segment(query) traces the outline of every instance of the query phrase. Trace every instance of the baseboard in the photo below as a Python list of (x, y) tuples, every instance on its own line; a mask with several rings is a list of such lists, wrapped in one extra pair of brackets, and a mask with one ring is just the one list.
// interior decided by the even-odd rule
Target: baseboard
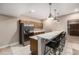
[(5, 48), (11, 46), (13, 46), (19, 44), (19, 42), (15, 42), (15, 43), (5, 45), (1, 46), (0, 45), (0, 49)]

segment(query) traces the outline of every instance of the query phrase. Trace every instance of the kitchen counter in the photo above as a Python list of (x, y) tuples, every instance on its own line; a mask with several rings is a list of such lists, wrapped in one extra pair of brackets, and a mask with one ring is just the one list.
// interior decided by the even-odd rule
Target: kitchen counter
[[(38, 49), (38, 55), (41, 55), (44, 54), (45, 40), (49, 40), (49, 41), (54, 38), (57, 37), (59, 34), (62, 33), (63, 31), (53, 31), (53, 32), (43, 33), (43, 34), (39, 34), (39, 35), (31, 36), (30, 38), (32, 39), (32, 42), (33, 40), (38, 43), (37, 44), (34, 43), (34, 44), (37, 45), (36, 47), (34, 46), (34, 48)], [(33, 43), (33, 42), (32, 43)], [(31, 47), (30, 47), (31, 48)], [(33, 48), (33, 47), (32, 47)], [(37, 47), (37, 48), (36, 47)]]
[(36, 40), (38, 40), (38, 38), (43, 38), (49, 40), (54, 38), (56, 38), (54, 37), (58, 35), (62, 32), (64, 31), (53, 31), (51, 32), (45, 33), (33, 36), (29, 37), (32, 38)]

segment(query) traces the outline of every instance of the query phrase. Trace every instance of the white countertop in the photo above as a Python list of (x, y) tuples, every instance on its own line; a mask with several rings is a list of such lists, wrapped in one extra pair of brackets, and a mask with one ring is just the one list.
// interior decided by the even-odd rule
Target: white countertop
[(33, 36), (29, 37), (35, 39), (35, 40), (39, 40), (39, 38), (43, 38), (49, 40), (56, 37), (58, 35), (62, 32), (64, 31), (54, 31), (46, 33)]

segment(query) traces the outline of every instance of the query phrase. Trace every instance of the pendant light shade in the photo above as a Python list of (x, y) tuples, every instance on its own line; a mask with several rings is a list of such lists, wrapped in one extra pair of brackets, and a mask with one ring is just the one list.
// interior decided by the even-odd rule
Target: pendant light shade
[(57, 11), (55, 7), (54, 12), (54, 16), (52, 16), (52, 12), (50, 11), (52, 11), (51, 6), (52, 8), (52, 3), (49, 3), (50, 12), (48, 18), (49, 19), (56, 21), (59, 21), (57, 17), (56, 18), (57, 14), (56, 16), (57, 12), (55, 11)]
[(52, 15), (51, 10), (52, 3), (49, 3), (50, 11), (48, 18), (49, 19), (54, 19)]

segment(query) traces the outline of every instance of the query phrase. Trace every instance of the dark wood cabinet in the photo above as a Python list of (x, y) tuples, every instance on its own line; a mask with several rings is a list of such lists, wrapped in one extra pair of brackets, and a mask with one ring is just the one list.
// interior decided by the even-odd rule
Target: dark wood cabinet
[[(37, 21), (31, 20), (28, 21), (28, 19), (24, 20), (20, 20), (18, 21), (19, 29), (19, 43), (25, 46), (27, 44), (25, 44), (27, 40), (28, 42), (29, 38), (29, 37), (35, 35), (43, 33), (44, 32), (34, 32), (34, 29), (43, 29), (43, 23), (42, 22), (38, 20), (39, 21), (35, 20)], [(32, 25), (33, 25), (33, 26), (32, 27)]]
[(79, 21), (77, 20), (73, 20), (75, 21), (71, 20), (67, 22), (68, 24), (68, 32), (70, 35), (79, 36)]

